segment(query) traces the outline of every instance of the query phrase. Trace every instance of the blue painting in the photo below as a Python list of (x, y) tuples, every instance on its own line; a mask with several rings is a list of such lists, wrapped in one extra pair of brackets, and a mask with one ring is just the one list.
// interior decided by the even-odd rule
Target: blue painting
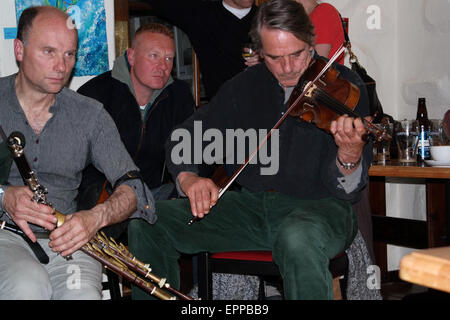
[(18, 20), (23, 10), (30, 6), (49, 5), (54, 6), (68, 13), (72, 18), (78, 30), (79, 43), (77, 59), (75, 67), (74, 76), (88, 76), (97, 75), (109, 70), (108, 50), (106, 30), (106, 17), (104, 5), (104, 0), (72, 0), (68, 1), (64, 0), (15, 0), (16, 4), (16, 15)]

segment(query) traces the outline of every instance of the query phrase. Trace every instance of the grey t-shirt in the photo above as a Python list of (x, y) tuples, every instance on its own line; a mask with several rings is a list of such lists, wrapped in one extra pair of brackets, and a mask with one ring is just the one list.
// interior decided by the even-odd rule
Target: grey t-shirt
[[(138, 170), (125, 148), (121, 140), (114, 122), (110, 116), (103, 108), (101, 104), (93, 99), (83, 96), (65, 87), (56, 96), (54, 105), (50, 109), (52, 116), (47, 122), (41, 133), (37, 136), (31, 128), (15, 94), (14, 80), (16, 75), (0, 78), (0, 96), (2, 100), (0, 104), (0, 123), (7, 136), (15, 131), (21, 132), (25, 137), (26, 142), (24, 151), (31, 168), (35, 173), (40, 183), (48, 189), (47, 199), (58, 211), (67, 214), (76, 212), (76, 198), (82, 175), (82, 170), (91, 163), (104, 174), (112, 184), (127, 172), (133, 170)], [(132, 216), (146, 219), (150, 223), (154, 223), (156, 219), (154, 201), (150, 191), (144, 183), (137, 179), (124, 182), (133, 188), (138, 198), (138, 209)], [(7, 183), (13, 185), (24, 185), (16, 165), (13, 163)], [(32, 226), (33, 231), (38, 231), (42, 229)], [(1, 217), (8, 222), (11, 222), (9, 218)]]

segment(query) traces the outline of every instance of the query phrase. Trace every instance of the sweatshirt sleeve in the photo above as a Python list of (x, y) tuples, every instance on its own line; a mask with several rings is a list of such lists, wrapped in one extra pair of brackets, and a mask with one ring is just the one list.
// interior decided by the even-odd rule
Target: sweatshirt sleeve
[[(370, 138), (364, 147), (361, 159), (361, 162), (357, 170), (347, 177), (342, 174), (337, 166), (335, 156), (329, 158), (329, 163), (327, 168), (324, 172), (322, 178), (332, 194), (340, 199), (351, 201), (357, 200), (360, 190), (368, 183), (368, 171), (373, 159), (372, 142)], [(356, 85), (360, 90), (360, 95), (358, 103), (354, 110), (359, 116), (364, 117), (370, 114), (369, 109), (369, 102), (366, 88), (362, 80), (356, 73), (345, 67), (341, 66), (337, 66), (344, 79), (347, 79)]]

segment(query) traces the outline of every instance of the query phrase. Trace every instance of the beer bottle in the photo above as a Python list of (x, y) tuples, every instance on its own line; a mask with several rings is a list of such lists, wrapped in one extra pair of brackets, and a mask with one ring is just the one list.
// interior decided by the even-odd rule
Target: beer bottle
[(430, 150), (429, 134), (430, 126), (430, 122), (428, 118), (425, 98), (418, 98), (418, 104), (416, 120), (418, 121), (419, 130), (418, 131), (418, 138), (417, 157), (417, 161), (420, 162), (431, 159)]

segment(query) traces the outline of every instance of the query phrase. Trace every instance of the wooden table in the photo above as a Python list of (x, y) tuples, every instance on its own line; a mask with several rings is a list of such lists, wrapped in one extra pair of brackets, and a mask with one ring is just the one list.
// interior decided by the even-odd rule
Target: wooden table
[(400, 263), (400, 268), (399, 275), (401, 279), (417, 284), (431, 288), (436, 289), (450, 293), (450, 246), (444, 247), (428, 249), (413, 252), (410, 254), (403, 257)]
[[(386, 280), (387, 274), (387, 244), (419, 249), (443, 246), (450, 244), (450, 203), (446, 200), (450, 198), (450, 168), (434, 167), (423, 165), (403, 165), (395, 160), (385, 165), (374, 165), (369, 169), (370, 183), (369, 187), (373, 226), (374, 246), (376, 264), (380, 267), (382, 274), (382, 280)], [(390, 217), (386, 217), (386, 193), (385, 189), (386, 177), (425, 179), (417, 180), (426, 184), (426, 221)]]

